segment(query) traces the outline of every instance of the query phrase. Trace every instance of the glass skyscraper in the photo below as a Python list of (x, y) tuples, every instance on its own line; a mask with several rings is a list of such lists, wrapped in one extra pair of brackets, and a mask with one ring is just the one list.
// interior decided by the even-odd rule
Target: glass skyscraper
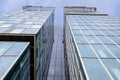
[(67, 6), (65, 7), (64, 8), (64, 21), (65, 19), (64, 28), (64, 33), (65, 39), (64, 37), (65, 45), (65, 66), (66, 76), (66, 80), (119, 80), (120, 78), (120, 30), (120, 18), (112, 17), (106, 14), (102, 14), (96, 11), (96, 8), (92, 7), (76, 6)]
[(30, 78), (30, 46), (29, 42), (0, 42), (0, 80), (29, 80)]
[(3, 14), (4, 15), (0, 17), (0, 41), (15, 41), (30, 42), (30, 53), (31, 51), (30, 58), (30, 79), (33, 80), (46, 80), (47, 78), (47, 77), (49, 66), (52, 50), (52, 48), (54, 40), (54, 7), (50, 7), (34, 6), (26, 6), (22, 9), (14, 12)]

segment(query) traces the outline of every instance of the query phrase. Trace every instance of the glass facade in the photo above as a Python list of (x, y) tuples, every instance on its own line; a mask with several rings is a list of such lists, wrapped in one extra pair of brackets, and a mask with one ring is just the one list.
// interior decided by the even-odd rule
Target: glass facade
[[(30, 59), (30, 78), (32, 80), (46, 80), (47, 77), (49, 67), (51, 52), (52, 54), (52, 48), (54, 40), (54, 8), (52, 7), (38, 7), (41, 9), (37, 10), (27, 10), (27, 8), (25, 9), (16, 11), (11, 13), (7, 13), (1, 18), (0, 19), (0, 41), (15, 41), (30, 42), (30, 52), (31, 50)], [(18, 47), (20, 46), (15, 46)], [(46, 76), (46, 77), (42, 77), (45, 76)]]
[(1, 50), (0, 59), (0, 80), (30, 80), (30, 46), (28, 42), (0, 42), (0, 52)]
[[(93, 15), (89, 14), (89, 15), (83, 14), (85, 15), (77, 14), (73, 14), (75, 15), (69, 14), (70, 15), (65, 14), (65, 21), (66, 21), (64, 25), (65, 25), (64, 30), (65, 30), (64, 34), (65, 38), (65, 48), (66, 74), (66, 79), (69, 80), (118, 80), (120, 79), (119, 74), (120, 76), (120, 57), (119, 53), (120, 47), (119, 43), (120, 39), (119, 37), (120, 33), (119, 28), (120, 22), (120, 18), (116, 18), (109, 16), (98, 15)], [(90, 12), (86, 13), (88, 14)]]

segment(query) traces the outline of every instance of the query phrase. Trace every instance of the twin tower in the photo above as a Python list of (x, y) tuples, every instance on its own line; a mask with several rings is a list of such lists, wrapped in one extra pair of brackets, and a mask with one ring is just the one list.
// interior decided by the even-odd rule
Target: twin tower
[[(120, 36), (120, 18), (118, 18), (112, 17), (107, 14), (105, 14), (99, 13), (95, 7), (75, 6), (65, 6), (64, 9), (64, 36), (63, 34), (64, 40), (64, 52), (65, 76), (65, 80), (119, 80), (120, 78)], [(0, 80), (47, 80), (48, 71), (49, 69), (49, 65), (51, 57), (52, 49), (54, 41), (54, 13), (55, 9), (54, 7), (32, 6), (26, 6), (21, 10), (19, 10), (14, 12), (3, 14), (0, 18)]]

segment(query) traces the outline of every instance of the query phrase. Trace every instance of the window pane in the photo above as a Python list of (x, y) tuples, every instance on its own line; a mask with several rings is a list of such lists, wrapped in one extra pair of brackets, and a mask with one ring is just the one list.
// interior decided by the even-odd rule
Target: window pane
[(99, 57), (104, 58), (112, 58), (110, 57), (114, 58), (108, 50), (102, 45), (92, 45), (96, 52), (99, 56)]
[(101, 31), (106, 35), (114, 35), (108, 31)]
[(8, 57), (0, 57), (0, 79), (10, 67), (14, 61), (15, 61), (16, 57), (10, 57), (12, 56)]
[(109, 44), (113, 44), (112, 41), (111, 41), (105, 36), (97, 36), (101, 42), (102, 41), (104, 43)]
[(109, 38), (113, 40), (115, 43), (120, 44), (120, 38), (116, 37), (109, 36)]
[(85, 66), (85, 68), (88, 74), (89, 80), (111, 80), (107, 73), (101, 64), (98, 59), (85, 59), (84, 57), (83, 62)]
[(40, 30), (38, 29), (25, 29), (23, 32), (23, 33), (28, 34), (35, 34)]
[(109, 49), (116, 57), (120, 58), (120, 48), (118, 46), (114, 45), (106, 45)]
[(87, 28), (84, 24), (82, 25), (83, 24), (79, 25), (79, 28), (82, 29), (87, 29)]
[(34, 25), (30, 28), (41, 28), (41, 25)]
[(24, 24), (19, 24), (14, 27), (21, 28), (29, 28), (33, 25), (26, 24), (28, 25)]
[(9, 27), (13, 24), (4, 24), (0, 26), (1, 27)]
[(80, 30), (74, 30), (76, 29), (72, 30), (73, 34), (82, 34)]
[(11, 28), (1, 28), (0, 26), (0, 33), (2, 33), (10, 29)]
[(86, 35), (94, 35), (88, 30), (82, 30), (85, 36)]
[(101, 43), (93, 36), (86, 36), (89, 42), (92, 43)]
[(77, 43), (86, 43), (87, 42), (85, 38), (83, 37), (85, 36), (75, 36), (75, 39)]
[(107, 68), (114, 79), (115, 80), (120, 80), (120, 63), (115, 59), (102, 59), (103, 62)]
[(94, 53), (88, 44), (78, 44), (78, 46), (80, 53), (82, 57), (96, 57)]
[(14, 46), (11, 46), (13, 47), (9, 49), (5, 55), (17, 55), (21, 53), (22, 50), (23, 52), (23, 48), (24, 49), (26, 44), (24, 43), (19, 43), (21, 42), (14, 44)]
[(95, 35), (102, 35), (99, 31), (95, 30), (91, 30), (94, 34)]
[(0, 55), (1, 55), (9, 49), (13, 44), (14, 43), (5, 42), (7, 43), (0, 43)]
[(120, 35), (120, 32), (118, 31), (110, 31), (117, 35)]
[(70, 27), (72, 28), (70, 29), (79, 29), (79, 26), (76, 26), (72, 24)]
[(14, 30), (9, 33), (20, 33), (24, 31), (24, 29), (14, 29)]

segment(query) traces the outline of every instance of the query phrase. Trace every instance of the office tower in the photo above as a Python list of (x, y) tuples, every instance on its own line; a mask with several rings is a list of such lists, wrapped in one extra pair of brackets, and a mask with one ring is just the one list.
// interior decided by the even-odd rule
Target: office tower
[(29, 42), (0, 42), (0, 80), (29, 80), (30, 78), (30, 47)]
[(0, 19), (0, 41), (15, 41), (30, 42), (30, 52), (31, 50), (30, 59), (30, 79), (33, 80), (37, 80), (35, 79), (41, 80), (45, 80), (47, 77), (47, 75), (49, 67), (50, 58), (52, 50), (52, 48), (54, 40), (54, 8), (52, 7), (33, 6), (32, 6), (26, 6), (21, 10), (19, 10), (14, 12), (3, 14), (3, 15)]
[(98, 12), (97, 12), (96, 8), (92, 7), (76, 6), (67, 6), (65, 7), (64, 8), (64, 13), (65, 21), (64, 25), (65, 25), (64, 29), (64, 33), (65, 39), (64, 37), (65, 43), (65, 56), (66, 76), (66, 80), (119, 80), (120, 78), (120, 35), (120, 30), (119, 32), (120, 26), (120, 18), (112, 17), (106, 14), (102, 14)]

